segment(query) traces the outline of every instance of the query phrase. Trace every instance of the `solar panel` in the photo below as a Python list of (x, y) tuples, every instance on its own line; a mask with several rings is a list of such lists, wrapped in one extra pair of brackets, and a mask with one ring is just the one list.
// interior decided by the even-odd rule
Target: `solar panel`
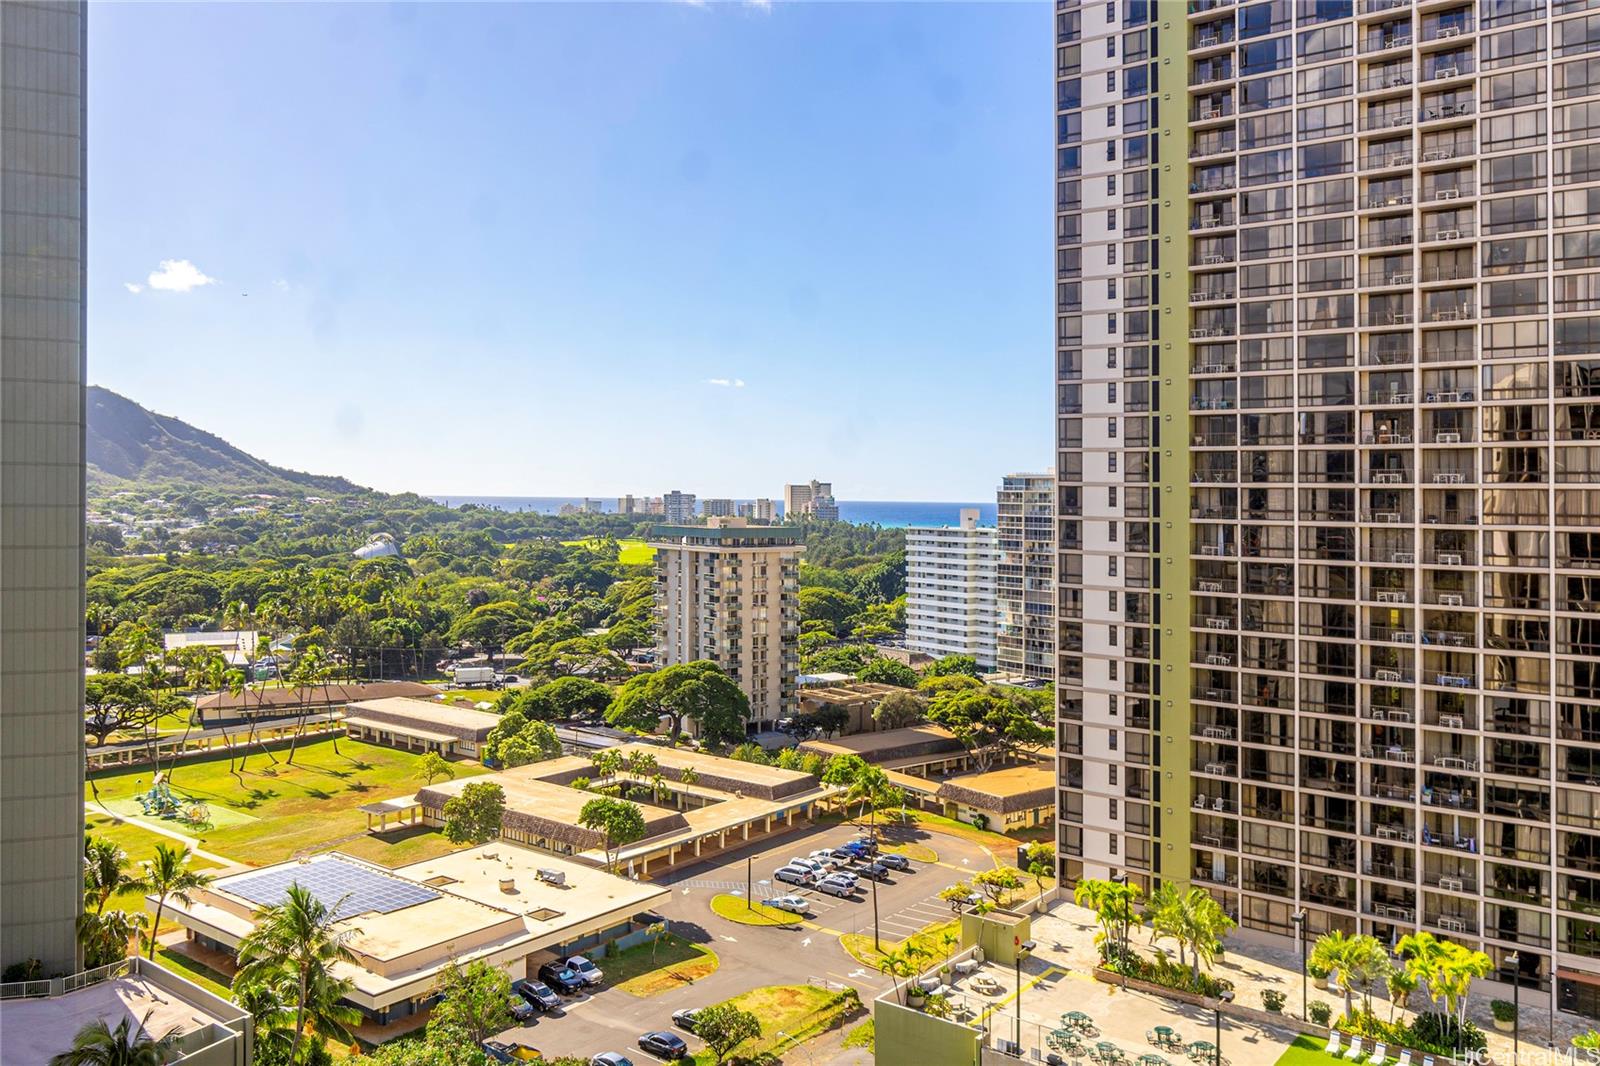
[(260, 906), (282, 903), (289, 885), (298, 883), (339, 918), (368, 912), (387, 913), (439, 898), (439, 894), (424, 886), (397, 878), (335, 857), (329, 857), (302, 864), (292, 864), (226, 879), (218, 887)]

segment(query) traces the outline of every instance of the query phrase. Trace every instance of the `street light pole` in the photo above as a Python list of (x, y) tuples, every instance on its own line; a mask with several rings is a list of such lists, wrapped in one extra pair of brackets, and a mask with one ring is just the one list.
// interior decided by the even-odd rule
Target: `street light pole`
[(1297, 909), (1291, 916), (1292, 920), (1296, 927), (1300, 947), (1302, 978), (1302, 1021), (1308, 1021), (1308, 988), (1307, 965), (1307, 945), (1305, 935), (1305, 924), (1308, 914), (1302, 909)]
[(1014, 941), (1015, 950), (1014, 959), (1016, 990), (1016, 1003), (1015, 1045), (1020, 1055), (1021, 1037), (1022, 1001), (1021, 962), (1029, 955), (1035, 946), (1035, 942), (1031, 940), (1018, 942)]
[(747, 856), (747, 887), (746, 892), (747, 910), (753, 910), (753, 885), (752, 881), (753, 873), (753, 856)]
[(874, 950), (882, 954), (879, 940), (879, 916), (877, 878), (872, 878), (872, 895), (874, 930)]
[[(1131, 904), (1128, 900), (1122, 899), (1121, 929), (1118, 968), (1121, 975), (1121, 986), (1123, 991), (1127, 991), (1128, 947), (1128, 929), (1127, 912)], [(1127, 874), (1118, 874), (1112, 878), (1113, 882), (1126, 887), (1128, 880)]]
[(1215, 1006), (1215, 1037), (1213, 1066), (1222, 1066), (1221, 1046), (1222, 1005), (1227, 1002), (1231, 1002), (1233, 998), (1233, 992), (1229, 990), (1219, 992)]
[(1512, 968), (1514, 1017), (1513, 1022), (1513, 1038), (1514, 1046), (1512, 1066), (1518, 1066), (1520, 1053), (1520, 953), (1515, 951), (1505, 957), (1503, 961)]

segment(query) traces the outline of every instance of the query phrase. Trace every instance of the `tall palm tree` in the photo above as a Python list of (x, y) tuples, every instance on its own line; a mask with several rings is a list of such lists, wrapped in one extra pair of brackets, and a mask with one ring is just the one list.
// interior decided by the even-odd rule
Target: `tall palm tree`
[(1095, 939), (1103, 960), (1126, 937), (1129, 927), (1139, 925), (1143, 920), (1133, 913), (1133, 905), (1141, 892), (1136, 885), (1092, 878), (1080, 880), (1074, 890), (1074, 902), (1079, 906), (1093, 910), (1101, 928)]
[(113, 1031), (102, 1018), (92, 1021), (80, 1029), (75, 1036), (71, 1048), (52, 1057), (49, 1066), (163, 1066), (179, 1054), (178, 1038), (182, 1031), (176, 1028), (158, 1040), (152, 1037), (145, 1031), (153, 1008), (135, 1025), (131, 1016), (125, 1016)]
[(118, 892), (135, 887), (137, 879), (129, 873), (129, 858), (126, 852), (109, 839), (89, 836), (85, 841), (84, 874), (85, 901), (93, 901), (95, 915), (101, 914), (110, 898)]
[(1436, 1003), (1440, 998), (1440, 990), (1435, 986), (1434, 979), (1447, 950), (1447, 944), (1425, 930), (1400, 937), (1396, 945), (1396, 953), (1403, 961), (1403, 969), (1418, 987), (1426, 984), (1430, 1000)]
[(121, 961), (128, 956), (130, 944), (143, 934), (148, 925), (148, 916), (142, 911), (109, 910), (103, 913), (82, 912), (78, 917), (76, 927), (78, 942), (82, 950), (85, 970), (91, 970)]
[(189, 868), (191, 853), (187, 846), (174, 847), (158, 842), (153, 859), (141, 863), (142, 875), (135, 881), (137, 887), (157, 897), (157, 905), (148, 936), (148, 957), (153, 960), (165, 903), (170, 897), (186, 904), (192, 902), (191, 892), (209, 883), (212, 876)]
[(1221, 944), (1221, 937), (1236, 924), (1216, 899), (1203, 889), (1191, 888), (1183, 897), (1178, 919), (1180, 934), (1187, 943), (1190, 951), (1192, 972), (1197, 982), (1202, 964), (1209, 968)]
[(899, 979), (912, 977), (917, 971), (916, 963), (917, 953), (908, 945), (903, 945), (899, 948), (884, 953), (878, 962), (877, 967), (882, 973), (890, 976), (894, 984), (895, 996), (900, 999)]
[(255, 929), (240, 942), (237, 955), (240, 966), (234, 981), (235, 990), (286, 990), (285, 1000), (294, 1004), (290, 1061), (296, 1060), (308, 1026), (322, 1035), (348, 1042), (349, 1027), (359, 1023), (359, 1013), (338, 1002), (349, 991), (350, 983), (333, 975), (332, 966), (339, 961), (354, 961), (346, 944), (359, 930), (338, 928), (338, 903), (331, 910), (306, 888), (294, 883), (289, 886), (282, 902), (262, 908), (255, 916)]
[(1143, 914), (1144, 920), (1149, 923), (1151, 930), (1151, 944), (1155, 945), (1163, 940), (1175, 940), (1180, 952), (1180, 965), (1187, 965), (1187, 941), (1182, 934), (1181, 912), (1183, 903), (1183, 894), (1175, 883), (1166, 880), (1147, 899)]

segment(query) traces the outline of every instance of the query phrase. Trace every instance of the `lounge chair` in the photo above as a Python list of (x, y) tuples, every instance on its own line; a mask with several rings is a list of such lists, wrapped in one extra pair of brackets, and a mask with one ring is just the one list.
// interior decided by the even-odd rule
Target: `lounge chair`
[(1383, 1066), (1387, 1061), (1387, 1045), (1383, 1042), (1379, 1042), (1374, 1049), (1371, 1056), (1367, 1059), (1368, 1066)]
[(1342, 1053), (1342, 1034), (1337, 1030), (1331, 1030), (1329, 1038), (1324, 1050), (1326, 1054), (1337, 1056)]
[(1363, 1037), (1356, 1036), (1343, 1056), (1347, 1060), (1353, 1062), (1359, 1062), (1364, 1058), (1363, 1047)]
[(1396, 1066), (1412, 1066), (1412, 1051), (1408, 1047), (1402, 1050)]
[(1434, 1066), (1434, 1057), (1431, 1055), (1425, 1055), (1423, 1059), (1423, 1066)]

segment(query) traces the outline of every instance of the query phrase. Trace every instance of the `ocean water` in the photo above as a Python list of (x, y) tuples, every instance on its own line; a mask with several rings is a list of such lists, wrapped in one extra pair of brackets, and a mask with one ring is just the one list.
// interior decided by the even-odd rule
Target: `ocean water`
[[(953, 524), (958, 520), (960, 510), (975, 507), (980, 511), (980, 525), (995, 525), (997, 509), (995, 502), (877, 501), (858, 501), (840, 500), (839, 504), (841, 520), (861, 524), (876, 524), (886, 527)], [(457, 496), (436, 495), (432, 499), (451, 507), (472, 504), (497, 508), (508, 511), (533, 511), (538, 513), (555, 514), (565, 505), (581, 506), (583, 499), (576, 497)], [(601, 497), (602, 510), (608, 513), (616, 511), (616, 499)]]

